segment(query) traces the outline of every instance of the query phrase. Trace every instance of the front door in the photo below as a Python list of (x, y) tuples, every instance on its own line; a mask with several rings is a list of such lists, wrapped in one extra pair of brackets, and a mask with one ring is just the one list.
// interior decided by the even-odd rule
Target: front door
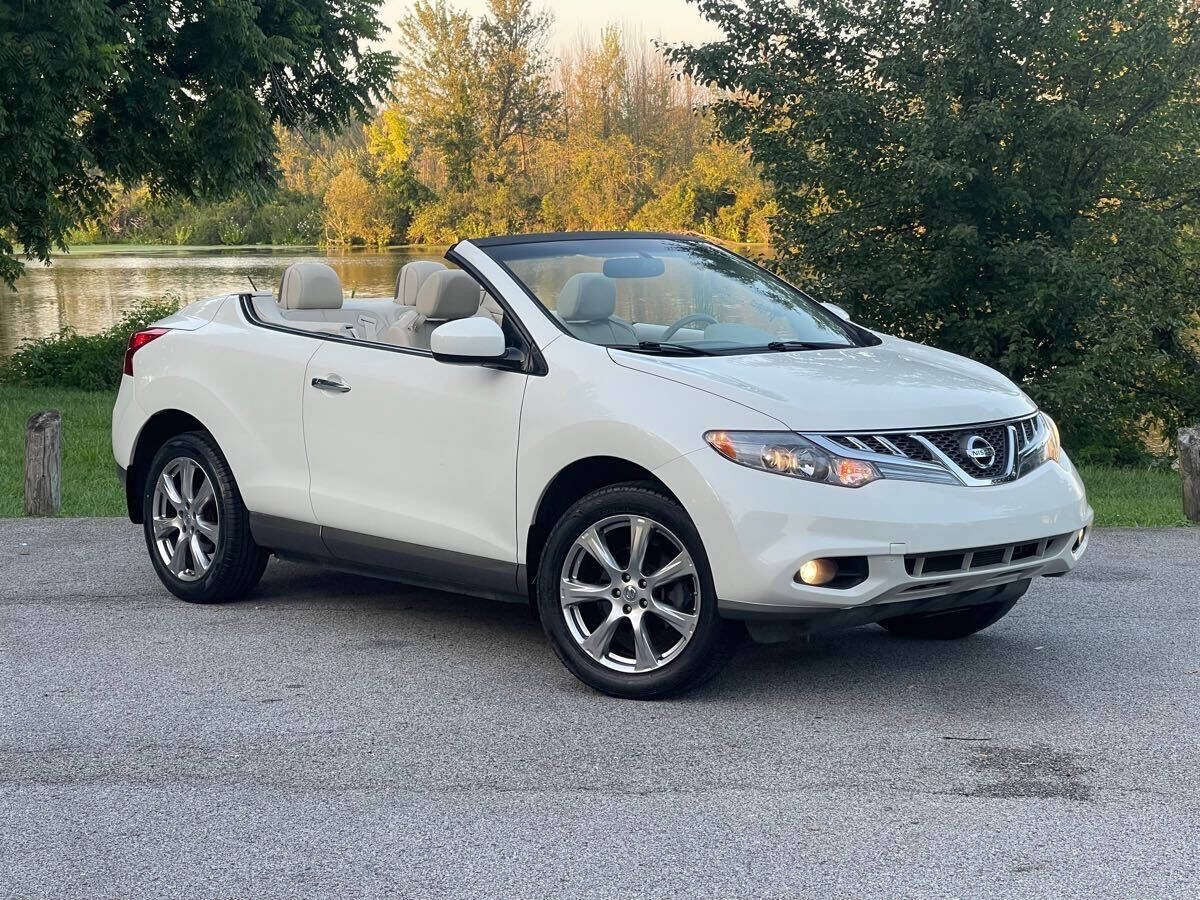
[(522, 400), (528, 375), (478, 366), (440, 363), (424, 352), (407, 352), (346, 342), (324, 341), (308, 365), (303, 388), (304, 435), (311, 475), (310, 492), (313, 510), (327, 546), (336, 556), (362, 564), (397, 567), (432, 579), (494, 590), (514, 590), (516, 581), (515, 487), (517, 442)]

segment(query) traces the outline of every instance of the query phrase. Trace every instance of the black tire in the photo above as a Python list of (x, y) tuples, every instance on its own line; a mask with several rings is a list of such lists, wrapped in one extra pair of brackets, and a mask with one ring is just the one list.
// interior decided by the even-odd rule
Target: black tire
[[(253, 541), (249, 524), (249, 516), (230, 468), (218, 446), (209, 433), (196, 431), (177, 435), (166, 442), (155, 455), (148, 469), (143, 496), (144, 535), (152, 564), (165, 587), (178, 598), (193, 603), (219, 603), (238, 599), (249, 593), (261, 579), (270, 555)], [(165, 468), (179, 458), (191, 459), (201, 468), (213, 487), (214, 500), (219, 516), (219, 529), (208, 569), (196, 580), (184, 580), (173, 572), (160, 556), (154, 533), (154, 498), (155, 488)]]
[[(718, 671), (732, 650), (734, 630), (719, 616), (711, 571), (697, 530), (682, 507), (649, 484), (630, 482), (598, 489), (573, 505), (553, 527), (542, 554), (536, 578), (536, 599), (540, 620), (554, 650), (567, 669), (586, 685), (612, 696), (631, 699), (655, 699), (671, 696), (701, 685)], [(611, 517), (624, 515), (643, 516), (665, 527), (690, 555), (694, 565), (699, 594), (690, 586), (687, 593), (697, 621), (688, 641), (672, 660), (651, 671), (631, 673), (612, 670), (588, 654), (571, 632), (560, 599), (559, 586), (564, 564), (577, 538), (589, 527)]]
[(985, 629), (1001, 619), (1013, 608), (1029, 586), (1029, 580), (1024, 580), (1015, 595), (1000, 601), (938, 612), (901, 616), (883, 620), (877, 624), (895, 635), (913, 639), (940, 640), (951, 640), (964, 638)]

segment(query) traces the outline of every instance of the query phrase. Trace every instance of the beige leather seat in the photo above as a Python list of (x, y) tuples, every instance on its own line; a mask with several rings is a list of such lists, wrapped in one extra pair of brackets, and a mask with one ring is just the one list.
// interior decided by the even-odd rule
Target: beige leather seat
[(480, 286), (470, 275), (460, 270), (445, 269), (430, 273), (417, 291), (414, 309), (403, 314), (381, 337), (382, 343), (429, 350), (431, 333), (438, 326), (450, 320), (472, 317), (478, 312), (480, 305)]
[(358, 331), (348, 323), (318, 321), (306, 321), (294, 319), (285, 319), (282, 311), (273, 295), (268, 293), (252, 295), (252, 304), (255, 315), (265, 323), (316, 333), (331, 334), (354, 339), (359, 339)]
[(635, 330), (631, 324), (615, 316), (616, 288), (613, 280), (599, 273), (580, 273), (569, 277), (558, 296), (556, 312), (571, 333), (580, 339), (599, 344), (638, 344), (638, 338)]
[[(397, 275), (394, 304), (398, 307), (397, 313), (391, 321), (396, 322), (406, 309), (414, 308), (418, 291), (428, 277), (438, 271), (445, 271), (448, 267), (436, 260), (415, 260), (404, 265)], [(503, 307), (486, 291), (481, 288), (479, 309), (477, 315), (490, 317), (499, 325), (503, 325)]]
[(289, 265), (284, 271), (281, 279), (278, 302), (285, 319), (294, 319), (308, 321), (339, 321), (339, 316), (330, 317), (329, 312), (341, 310), (343, 300), (343, 293), (340, 281), (335, 271), (327, 264), (315, 262), (302, 262)]
[(343, 293), (341, 283), (335, 271), (326, 264), (318, 262), (299, 262), (286, 267), (281, 279), (278, 304), (283, 318), (289, 323), (308, 328), (311, 323), (332, 323), (342, 328), (350, 328), (355, 337), (367, 340), (375, 340), (382, 324), (382, 319), (371, 311), (343, 308)]
[(397, 276), (394, 298), (394, 304), (404, 307), (415, 307), (418, 291), (430, 275), (439, 271), (444, 271), (448, 268), (438, 260), (415, 260), (402, 266)]

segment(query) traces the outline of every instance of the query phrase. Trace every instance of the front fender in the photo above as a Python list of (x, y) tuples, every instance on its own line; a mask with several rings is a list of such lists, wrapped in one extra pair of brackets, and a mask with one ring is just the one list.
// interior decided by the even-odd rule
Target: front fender
[[(517, 536), (528, 534), (544, 492), (560, 472), (575, 462), (592, 457), (610, 457), (639, 466), (659, 476), (666, 464), (706, 446), (703, 433), (712, 429), (753, 430), (783, 430), (781, 422), (742, 405), (664, 378), (615, 364), (603, 347), (563, 338), (546, 349), (548, 376), (530, 379), (523, 404), (517, 478)], [(525, 541), (517, 540), (520, 564), (526, 564)], [(676, 479), (669, 471), (663, 481), (674, 493)]]

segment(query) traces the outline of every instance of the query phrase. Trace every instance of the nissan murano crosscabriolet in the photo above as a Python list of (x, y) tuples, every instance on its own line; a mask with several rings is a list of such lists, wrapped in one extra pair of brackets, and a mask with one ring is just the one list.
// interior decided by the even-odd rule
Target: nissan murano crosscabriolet
[(131, 337), (113, 419), (113, 445), (133, 522), (142, 524), (151, 563), (167, 589), (183, 600), (204, 603), (236, 599), (256, 586), (272, 554), (433, 587), (531, 603), (564, 666), (595, 689), (626, 698), (661, 697), (701, 683), (728, 657), (734, 632), (771, 635), (875, 623), (900, 636), (923, 639), (965, 638), (1004, 617), (1036, 577), (1066, 574), (1085, 551), (1093, 511), (1050, 417), (1005, 376), (970, 360), (867, 329), (738, 255), (705, 240), (664, 234), (578, 233), (496, 237), (458, 242), (442, 261), (411, 261), (400, 270), (392, 298), (347, 299), (334, 269), (313, 261), (289, 266), (276, 293), (256, 291), (201, 300)]

